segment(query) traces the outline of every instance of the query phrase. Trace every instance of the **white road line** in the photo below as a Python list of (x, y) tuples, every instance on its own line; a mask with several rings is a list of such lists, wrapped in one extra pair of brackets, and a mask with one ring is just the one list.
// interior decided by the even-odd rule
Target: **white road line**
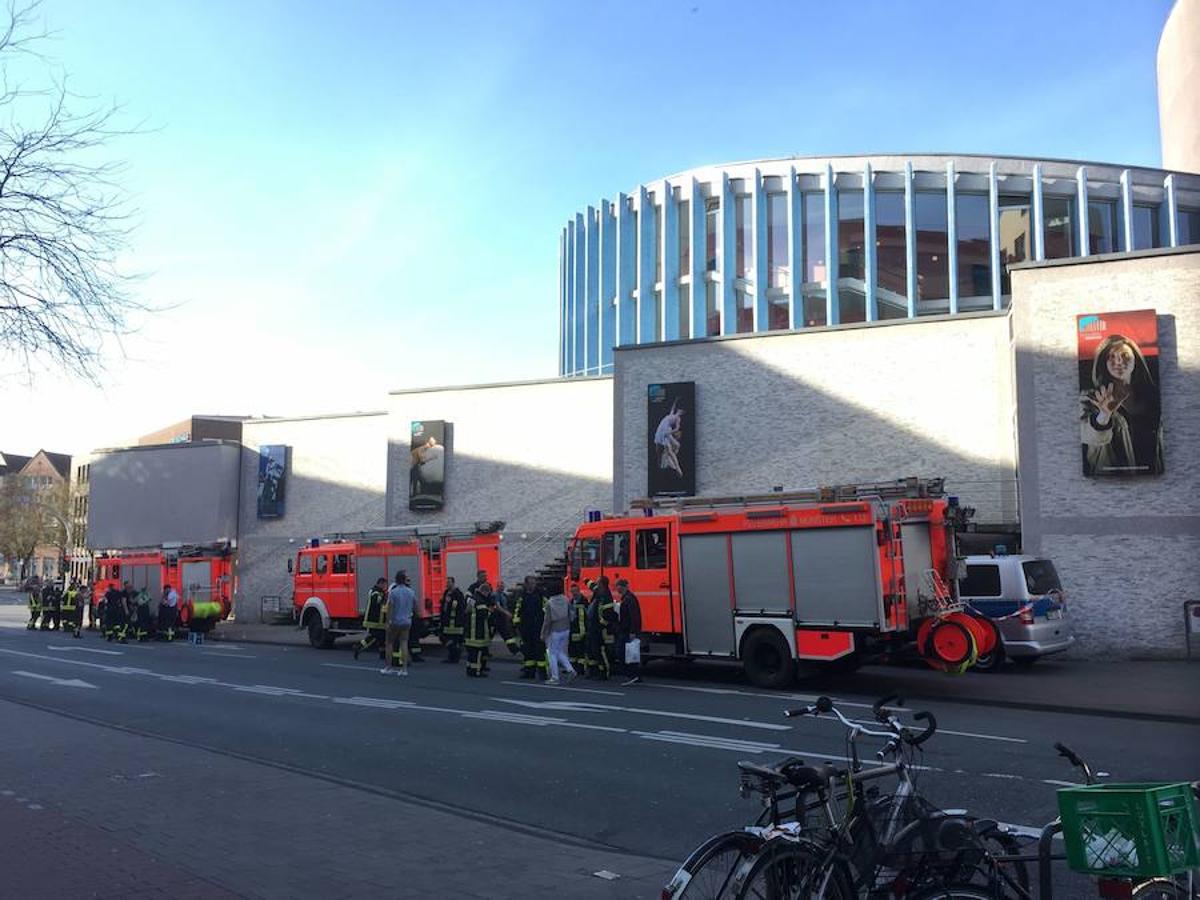
[(330, 667), (357, 671), (368, 672), (377, 671), (377, 668), (368, 664), (366, 665), (361, 664), (357, 665), (333, 663), (322, 663), (322, 667)]
[(255, 659), (259, 657), (242, 653), (225, 653), (207, 652), (202, 655), (209, 657), (244, 659)]
[(754, 747), (762, 749), (779, 750), (781, 745), (773, 743), (769, 744), (761, 742), (743, 740), (718, 736), (700, 735), (694, 733), (680, 732), (668, 730), (661, 730), (658, 734), (695, 739), (703, 739), (736, 746)]
[(67, 686), (79, 688), (97, 689), (97, 686), (79, 679), (62, 679), (21, 670), (13, 670), (12, 674), (28, 678), (46, 681), (59, 686)]
[[(630, 707), (607, 704), (598, 704), (580, 703), (571, 705), (577, 711), (612, 711), (705, 722), (774, 731), (790, 731), (791, 727), (787, 725), (757, 722), (748, 720), (669, 711), (638, 707)], [(563, 708), (560, 701), (548, 701), (544, 702), (511, 700), (507, 698), (492, 698), (504, 702), (516, 703), (520, 705), (549, 708)]]
[(1075, 788), (1081, 785), (1078, 783), (1053, 779), (1043, 779), (1041, 783), (1053, 786), (1060, 787)]
[(47, 645), (47, 649), (51, 650), (64, 651), (87, 652), (91, 653), (116, 656), (123, 655), (123, 651), (109, 650), (70, 645), (66, 646), (51, 645)]
[(502, 684), (536, 688), (544, 690), (549, 689), (564, 691), (578, 692), (602, 695), (617, 696), (625, 696), (625, 692), (612, 691), (596, 689), (571, 687), (559, 685), (550, 685), (543, 683), (537, 683), (526, 680), (525, 681), (510, 680), (501, 682)]
[(633, 731), (632, 734), (642, 739), (677, 744), (683, 744), (708, 749), (715, 749), (745, 753), (758, 754), (766, 752), (778, 752), (778, 745), (756, 744), (731, 741), (703, 735), (692, 735), (684, 733), (660, 732), (643, 732)]
[[(943, 728), (939, 726), (936, 735), (949, 735), (1013, 743), (1028, 744), (1027, 739), (979, 733), (959, 731)], [(880, 724), (873, 720), (850, 720), (870, 728), (879, 728)], [(816, 717), (821, 721), (831, 722), (838, 724), (837, 720), (826, 717)]]
[(265, 685), (239, 686), (233, 685), (233, 691), (280, 697), (300, 697), (314, 699), (332, 699), (327, 695), (308, 693), (294, 689)]
[(982, 777), (986, 777), (1009, 780), (1023, 780), (1023, 776), (1009, 773), (1000, 773), (987, 772), (978, 774)]
[(410, 709), (416, 705), (411, 701), (394, 700), (383, 698), (357, 697), (333, 697), (333, 702), (339, 704), (388, 709)]

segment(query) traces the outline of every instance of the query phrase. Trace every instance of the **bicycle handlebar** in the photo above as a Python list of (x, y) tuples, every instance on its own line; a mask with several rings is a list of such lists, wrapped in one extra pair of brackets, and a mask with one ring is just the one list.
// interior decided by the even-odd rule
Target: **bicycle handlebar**
[(1055, 742), (1054, 747), (1059, 755), (1065, 757), (1073, 766), (1082, 767), (1082, 761), (1078, 755), (1072, 750), (1061, 742)]
[(831, 699), (825, 696), (819, 697), (814, 705), (784, 711), (784, 717), (816, 716), (826, 713), (831, 713), (856, 736), (861, 734), (892, 739), (898, 739), (912, 746), (918, 746), (928, 740), (937, 731), (937, 721), (931, 712), (921, 712), (914, 714), (914, 720), (926, 723), (926, 727), (920, 734), (913, 736), (897, 721), (893, 713), (885, 705), (892, 702), (899, 704), (903, 702), (899, 695), (890, 695), (876, 702), (872, 708), (875, 712), (877, 720), (891, 729), (885, 732), (871, 729), (849, 720), (834, 705)]
[(922, 733), (914, 737), (909, 736), (904, 739), (912, 746), (919, 746), (929, 739), (937, 730), (937, 724), (936, 719), (932, 713), (926, 711), (922, 711), (915, 714), (913, 718), (917, 721), (922, 721), (926, 722), (926, 727)]
[(876, 720), (883, 724), (888, 724), (893, 713), (885, 707), (893, 703), (897, 706), (904, 706), (904, 701), (901, 695), (897, 694), (890, 694), (878, 700), (871, 706)]

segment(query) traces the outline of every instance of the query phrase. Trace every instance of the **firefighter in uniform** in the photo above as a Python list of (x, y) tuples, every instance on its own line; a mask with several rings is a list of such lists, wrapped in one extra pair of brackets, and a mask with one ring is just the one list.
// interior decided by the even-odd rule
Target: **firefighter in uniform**
[(386, 600), (387, 582), (386, 577), (379, 577), (369, 594), (366, 610), (363, 617), (362, 624), (367, 633), (366, 637), (356, 643), (353, 649), (354, 659), (358, 659), (360, 653), (373, 647), (378, 648), (379, 659), (384, 659), (386, 652), (385, 644), (387, 623), (386, 612), (387, 604)]
[(484, 581), (476, 586), (467, 602), (466, 619), (464, 642), (467, 650), (467, 662), (466, 673), (468, 677), (487, 677), (488, 659), (490, 655), (490, 646), (494, 632), (493, 618), (496, 612), (496, 604), (489, 584)]
[(133, 602), (134, 635), (137, 642), (146, 642), (151, 636), (152, 620), (150, 606), (151, 600), (149, 592), (144, 587), (135, 594)]
[(616, 617), (612, 596), (608, 586), (608, 577), (602, 574), (593, 589), (587, 612), (587, 643), (589, 654), (593, 662), (593, 671), (588, 677), (606, 681), (611, 673), (611, 655), (615, 637), (609, 623)]
[(81, 593), (78, 582), (73, 580), (64, 593), (60, 612), (61, 616), (61, 625), (63, 630), (69, 632), (77, 639), (81, 637), (82, 610), (79, 604)]
[(27, 630), (35, 630), (38, 625), (38, 621), (42, 614), (42, 608), (39, 591), (35, 590), (30, 590), (28, 594), (28, 606), (30, 614), (30, 618), (27, 624)]
[(571, 588), (569, 611), (569, 620), (570, 626), (568, 648), (568, 654), (572, 665), (582, 676), (587, 676), (591, 669), (591, 661), (587, 649), (587, 633), (586, 629), (587, 615), (587, 600), (581, 592), (579, 583), (572, 583)]
[(104, 596), (103, 627), (105, 637), (109, 641), (118, 640), (122, 643), (126, 643), (126, 591), (119, 589), (114, 585), (109, 587)]
[(56, 585), (52, 582), (47, 582), (41, 590), (41, 601), (42, 613), (41, 630), (57, 630), (59, 622), (59, 605), (61, 596)]
[(521, 649), (523, 657), (521, 678), (545, 680), (548, 675), (548, 665), (545, 645), (540, 635), (544, 618), (545, 599), (533, 576), (527, 576), (513, 615), (513, 622), (521, 641)]
[[(415, 604), (409, 633), (408, 646), (408, 662), (413, 663), (424, 663), (423, 650), (420, 640), (428, 634), (427, 620), (432, 614), (432, 600), (425, 598), (425, 614), (423, 618), (419, 613), (419, 609)], [(394, 663), (399, 666), (401, 661), (398, 654)]]
[(440, 621), (442, 639), (446, 647), (447, 654), (444, 663), (456, 664), (460, 661), (465, 629), (467, 601), (463, 594), (456, 586), (453, 577), (447, 577), (445, 590), (441, 598)]

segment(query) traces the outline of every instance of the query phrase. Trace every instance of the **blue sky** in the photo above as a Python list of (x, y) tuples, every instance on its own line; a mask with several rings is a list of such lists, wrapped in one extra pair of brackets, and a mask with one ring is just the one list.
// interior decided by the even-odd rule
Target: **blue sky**
[[(43, 446), (71, 451), (116, 443), (192, 413), (292, 414), (382, 407), (388, 388), (552, 376), (556, 367), (558, 232), (567, 218), (588, 203), (695, 165), (767, 156), (932, 151), (1077, 158), (1155, 166), (1159, 162), (1154, 53), (1170, 0), (974, 3), (952, 2), (632, 2), (453, 3), (46, 0), (43, 16), (57, 36), (47, 49), (76, 91), (123, 103), (128, 122), (153, 129), (116, 144), (141, 221), (127, 261), (146, 301), (168, 307), (112, 352), (110, 372), (98, 390), (44, 376), (16, 402), (39, 421), (14, 452)], [(68, 400), (76, 416), (46, 415)]]

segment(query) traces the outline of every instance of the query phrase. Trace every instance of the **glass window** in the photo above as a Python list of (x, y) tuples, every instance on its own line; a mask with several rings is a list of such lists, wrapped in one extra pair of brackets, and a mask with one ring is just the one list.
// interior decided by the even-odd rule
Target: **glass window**
[(960, 312), (992, 308), (990, 258), (990, 219), (989, 198), (986, 194), (956, 193), (957, 267), (957, 286)]
[(603, 538), (603, 566), (608, 567), (629, 566), (629, 535), (627, 531), (606, 532)]
[(790, 327), (789, 320), (789, 297), (786, 293), (768, 297), (768, 330), (786, 330)]
[(1098, 254), (1118, 252), (1116, 218), (1117, 208), (1115, 202), (1105, 201), (1091, 201), (1088, 205), (1089, 254)]
[(838, 193), (838, 288), (840, 323), (865, 322), (865, 247), (864, 198), (862, 190), (843, 190)]
[(1022, 569), (1026, 582), (1026, 586), (1030, 595), (1040, 595), (1049, 593), (1053, 591), (1061, 591), (1061, 584), (1055, 568), (1052, 561), (1043, 559), (1022, 562)]
[(1159, 212), (1157, 206), (1139, 205), (1133, 205), (1133, 250), (1149, 249), (1162, 246), (1159, 233)]
[(1069, 197), (1045, 196), (1043, 202), (1044, 236), (1044, 258), (1049, 259), (1066, 258), (1076, 255), (1074, 245), (1074, 199)]
[(767, 194), (768, 255), (767, 262), (769, 287), (782, 288), (787, 287), (789, 272), (788, 220), (787, 195), (780, 193)]
[(655, 330), (649, 340), (656, 341), (662, 340), (664, 333), (664, 313), (663, 292), (660, 290), (655, 290), (653, 297), (654, 308), (655, 312)]
[(735, 198), (735, 220), (736, 276), (743, 278), (753, 278), (753, 218), (751, 198), (749, 195), (740, 195)]
[(1200, 244), (1200, 209), (1191, 209), (1179, 208), (1178, 213), (1177, 233), (1179, 245)]
[(803, 316), (803, 326), (826, 325), (826, 298), (825, 284), (827, 276), (825, 233), (824, 191), (805, 192), (802, 202)]
[(1001, 294), (1007, 297), (1011, 294), (1011, 282), (1009, 266), (1029, 260), (1032, 256), (1032, 249), (1034, 241), (1031, 200), (1028, 196), (1016, 196), (1002, 195), (999, 199), (999, 233), (1001, 272)]
[(348, 574), (350, 571), (349, 555), (344, 553), (333, 554), (332, 570), (332, 574)]
[(600, 538), (586, 538), (582, 541), (581, 556), (583, 565), (589, 567), (595, 567), (600, 565), (601, 551), (600, 542)]
[(713, 281), (706, 281), (705, 286), (706, 320), (705, 336), (715, 336), (720, 334), (720, 310), (718, 300), (718, 284)]
[(641, 240), (639, 225), (639, 211), (635, 208), (630, 211), (630, 225), (632, 230), (633, 252), (633, 269), (635, 282), (634, 287), (636, 291), (640, 282)]
[(959, 596), (964, 597), (997, 597), (1001, 595), (1001, 583), (999, 566), (995, 564), (982, 564), (980, 565), (967, 565), (966, 577), (959, 581)]
[(916, 191), (913, 196), (917, 251), (917, 306), (918, 316), (949, 312), (949, 293), (947, 199), (945, 192)]
[(328, 572), (328, 558), (326, 554), (319, 554), (316, 559), (316, 574), (323, 575)]
[(655, 272), (654, 279), (656, 283), (663, 280), (663, 234), (664, 224), (661, 206), (653, 206), (652, 211), (654, 218), (655, 250)]
[(679, 276), (686, 276), (690, 274), (691, 264), (691, 226), (690, 201), (683, 201), (678, 204), (679, 267)]
[(684, 284), (679, 286), (678, 292), (679, 312), (679, 336), (684, 339), (691, 337), (691, 308), (692, 284)]
[(736, 328), (737, 333), (748, 333), (753, 331), (753, 311), (754, 297), (749, 292), (739, 289), (735, 289), (735, 298), (737, 315)]
[(905, 227), (904, 193), (892, 191), (875, 193), (877, 274), (876, 285), (877, 304), (880, 319), (903, 318), (907, 316), (907, 255)]
[(666, 528), (656, 528), (654, 529), (640, 529), (637, 533), (637, 568), (656, 570), (667, 568)]
[(706, 271), (712, 272), (717, 270), (717, 258), (719, 199), (713, 198), (706, 201), (705, 208)]

